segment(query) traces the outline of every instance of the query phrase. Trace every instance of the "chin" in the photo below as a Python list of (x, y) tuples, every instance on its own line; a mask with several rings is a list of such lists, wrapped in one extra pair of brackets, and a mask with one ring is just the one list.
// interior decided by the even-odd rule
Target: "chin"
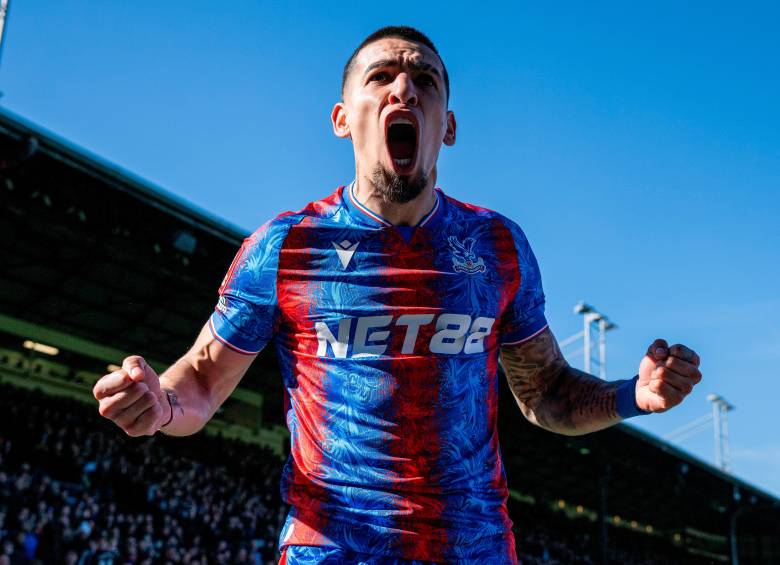
[(371, 176), (371, 181), (374, 188), (381, 196), (384, 201), (390, 203), (402, 204), (413, 200), (423, 192), (428, 183), (428, 179), (427, 175), (410, 171), (411, 174), (399, 174), (399, 171), (388, 168), (380, 164), (376, 166)]

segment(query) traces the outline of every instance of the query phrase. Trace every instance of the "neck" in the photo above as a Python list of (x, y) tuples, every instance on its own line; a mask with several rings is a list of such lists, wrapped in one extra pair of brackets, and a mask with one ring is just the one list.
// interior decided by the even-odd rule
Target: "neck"
[(362, 205), (394, 225), (399, 226), (415, 226), (435, 207), (436, 197), (434, 189), (436, 174), (435, 168), (426, 186), (418, 196), (409, 202), (403, 203), (387, 202), (375, 188), (369, 176), (357, 174), (356, 178), (354, 195)]

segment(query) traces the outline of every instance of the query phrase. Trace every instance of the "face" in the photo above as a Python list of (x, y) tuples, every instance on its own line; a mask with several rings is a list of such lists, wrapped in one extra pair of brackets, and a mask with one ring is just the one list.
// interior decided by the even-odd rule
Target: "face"
[(387, 189), (389, 201), (408, 201), (421, 191), (430, 182), (435, 182), (437, 158), (442, 144), (454, 145), (456, 127), (454, 115), (447, 110), (447, 97), (442, 65), (437, 55), (427, 47), (398, 38), (386, 38), (367, 45), (359, 53), (345, 86), (343, 101), (335, 105), (332, 115), (334, 131), (340, 137), (350, 137), (353, 144), (358, 176), (370, 178), (378, 190)]

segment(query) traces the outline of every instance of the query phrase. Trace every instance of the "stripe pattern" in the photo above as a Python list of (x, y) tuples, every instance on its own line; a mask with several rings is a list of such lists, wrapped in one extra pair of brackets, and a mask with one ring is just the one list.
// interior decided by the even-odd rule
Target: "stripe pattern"
[[(220, 299), (209, 324), (217, 340), (243, 353), (254, 354), (272, 340), (277, 350), (286, 389), (286, 416), (291, 435), (291, 453), (283, 472), (282, 495), (292, 507), (280, 537), (280, 546), (328, 547), (385, 558), (454, 563), (515, 563), (514, 540), (506, 508), (507, 490), (497, 434), (497, 374), (499, 345), (529, 338), (546, 326), (539, 270), (525, 236), (517, 225), (495, 212), (459, 202), (437, 189), (435, 206), (408, 236), (358, 202), (351, 187), (343, 187), (297, 213), (281, 215), (263, 226), (243, 245), (220, 291)], [(332, 243), (360, 243), (346, 268), (340, 261)]]

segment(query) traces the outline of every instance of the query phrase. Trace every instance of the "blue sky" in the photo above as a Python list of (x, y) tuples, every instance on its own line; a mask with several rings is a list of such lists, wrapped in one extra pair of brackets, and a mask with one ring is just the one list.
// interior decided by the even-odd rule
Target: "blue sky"
[[(780, 495), (780, 435), (776, 404), (780, 394), (780, 141), (780, 37), (775, 29), (780, 13), (777, 3), (651, 2), (561, 3), (546, 9), (542, 3), (416, 3), (409, 15), (390, 5), (363, 3), (168, 2), (30, 1), (12, 3), (0, 70), (1, 105), (207, 210), (250, 231), (279, 211), (299, 208), (353, 178), (351, 145), (330, 133), (329, 112), (339, 95), (340, 68), (356, 44), (378, 26), (401, 23), (419, 27), (432, 37), (445, 59), (452, 81), (451, 107), (459, 120), (458, 142), (441, 152), (439, 184), (449, 195), (501, 211), (522, 224), (540, 260), (552, 329), (561, 340), (582, 327), (571, 307), (582, 298), (605, 312), (621, 327), (608, 335), (609, 374), (613, 379), (633, 376), (644, 350), (655, 336), (688, 344), (701, 354), (704, 383), (675, 411), (634, 420), (637, 426), (661, 436), (711, 410), (706, 395), (717, 391), (738, 407), (729, 417), (734, 474)], [(710, 430), (680, 444), (702, 459), (713, 461), (713, 435)]]

